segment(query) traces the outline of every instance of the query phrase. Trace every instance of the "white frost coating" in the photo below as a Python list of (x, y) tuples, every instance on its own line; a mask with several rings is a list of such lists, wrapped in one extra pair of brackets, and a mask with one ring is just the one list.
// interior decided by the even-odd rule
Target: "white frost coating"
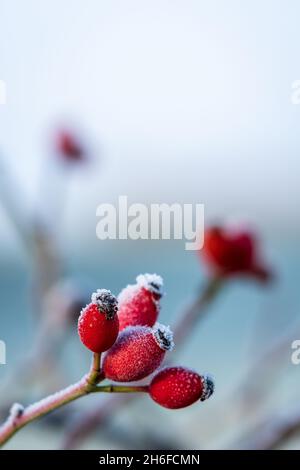
[(99, 303), (99, 299), (98, 301), (99, 296), (103, 295), (104, 294), (112, 295), (111, 291), (106, 289), (97, 289), (97, 291), (93, 293), (92, 293), (91, 297), (91, 301), (92, 303), (98, 305)]
[(123, 289), (119, 294), (118, 297), (118, 301), (120, 304), (129, 302), (133, 298), (137, 291), (138, 291), (139, 287), (138, 285), (129, 285)]
[(165, 350), (172, 351), (175, 345), (174, 341), (173, 340), (173, 333), (170, 328), (169, 326), (166, 326), (159, 323), (156, 323), (153, 328), (153, 334), (155, 339), (157, 343), (161, 348)]
[(91, 299), (92, 304), (97, 306), (99, 312), (105, 314), (106, 318), (110, 320), (113, 319), (118, 309), (118, 302), (115, 296), (111, 292), (110, 290), (104, 289), (97, 289), (97, 291), (92, 294)]
[(147, 274), (141, 274), (136, 277), (137, 284), (132, 285), (128, 285), (119, 293), (118, 298), (118, 303), (126, 303), (131, 301), (131, 300), (139, 290), (142, 287), (151, 292), (162, 296), (163, 281), (162, 277), (156, 274), (151, 274), (145, 273)]
[(69, 386), (68, 387), (45, 398), (37, 402), (32, 404), (26, 408), (26, 415), (33, 415), (38, 414), (52, 405), (56, 406), (66, 401), (76, 394), (81, 392), (86, 384), (87, 379), (85, 375), (79, 382), (78, 382)]
[(151, 327), (140, 325), (130, 325), (128, 326), (122, 330), (119, 337), (123, 336), (122, 337), (129, 335), (133, 335), (133, 334), (137, 336), (143, 335), (146, 333), (153, 333), (153, 329)]
[(83, 319), (83, 315), (88, 307), (89, 305), (88, 303), (86, 306), (82, 308), (78, 319), (78, 324), (80, 324), (81, 323)]
[(24, 409), (23, 405), (22, 405), (18, 403), (14, 403), (10, 409), (9, 416), (9, 421), (12, 421), (12, 423), (15, 419), (20, 417), (23, 413)]
[(136, 280), (138, 286), (143, 287), (150, 291), (154, 293), (161, 294), (161, 292), (163, 285), (163, 281), (162, 277), (156, 274), (152, 274), (146, 273), (145, 274), (141, 274), (137, 276)]
[(215, 387), (213, 378), (210, 374), (206, 374), (201, 377), (201, 379), (203, 387), (202, 395), (200, 399), (202, 401), (204, 401), (208, 399), (214, 392)]

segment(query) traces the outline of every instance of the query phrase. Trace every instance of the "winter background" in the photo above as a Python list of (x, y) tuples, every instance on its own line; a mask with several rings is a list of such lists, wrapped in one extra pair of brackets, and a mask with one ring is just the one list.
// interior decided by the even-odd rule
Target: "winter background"
[[(215, 398), (204, 404), (174, 412), (157, 407), (145, 397), (119, 411), (83, 443), (82, 448), (147, 448), (153, 445), (153, 434), (164, 445), (190, 449), (236, 447), (241, 438), (263, 420), (297, 406), (300, 368), (291, 364), (291, 340), (300, 338), (299, 315), (300, 310), (299, 287), (300, 263), (299, 238), (299, 152), (300, 106), (291, 104), (292, 84), (300, 75), (298, 53), (300, 4), (295, 0), (229, 1), (163, 0), (144, 1), (48, 0), (0, 0), (0, 77), (7, 85), (7, 103), (0, 106), (0, 198), (6, 198), (7, 190), (18, 205), (18, 220), (30, 227), (36, 213), (42, 214), (64, 257), (64, 274), (89, 290), (104, 286), (117, 293), (141, 272), (157, 272), (164, 277), (166, 294), (160, 319), (171, 325), (181, 310), (205, 281), (205, 272), (197, 254), (184, 250), (184, 241), (99, 241), (96, 237), (96, 207), (103, 202), (116, 203), (119, 195), (127, 195), (130, 203), (204, 203), (206, 224), (216, 220), (240, 219), (249, 221), (260, 236), (265, 257), (277, 275), (273, 285), (264, 289), (252, 281), (236, 281), (226, 288), (210, 308), (210, 312), (191, 335), (176, 362), (214, 374), (217, 383)], [(30, 348), (36, 331), (36, 316), (32, 313), (35, 294), (33, 285), (34, 269), (28, 246), (23, 245), (4, 203), (0, 208), (0, 338), (7, 344), (7, 364), (0, 366), (0, 402), (5, 408), (9, 392), (4, 384)], [(74, 169), (70, 177), (65, 170), (55, 171), (51, 149), (52, 130), (66, 123), (79, 131), (91, 146), (92, 162)], [(36, 422), (20, 432), (7, 448), (58, 448), (67, 429), (58, 414), (57, 420)], [(80, 344), (73, 324), (58, 354), (64, 385), (82, 376), (89, 364), (89, 356)], [(277, 341), (285, 331), (294, 331), (276, 358), (265, 366), (263, 392), (250, 366), (268, 346)], [(244, 380), (263, 394), (258, 406), (240, 397), (239, 384)], [(21, 385), (12, 394), (20, 402), (41, 397), (39, 385), (25, 395)], [(74, 410), (89, 408), (103, 398), (98, 396), (79, 401)], [(297, 434), (282, 447), (299, 449), (300, 441)], [(15, 177), (7, 187), (6, 170)], [(54, 392), (56, 384), (50, 383), (49, 388)]]

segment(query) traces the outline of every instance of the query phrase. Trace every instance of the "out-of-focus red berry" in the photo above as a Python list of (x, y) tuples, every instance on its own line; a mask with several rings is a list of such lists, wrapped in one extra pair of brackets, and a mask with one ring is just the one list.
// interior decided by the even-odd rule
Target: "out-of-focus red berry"
[(57, 133), (56, 140), (56, 149), (58, 153), (61, 157), (67, 161), (73, 162), (77, 162), (85, 160), (86, 154), (84, 149), (81, 143), (78, 139), (76, 135), (66, 130), (62, 130)]
[(206, 229), (205, 236), (204, 248), (199, 252), (209, 267), (215, 274), (223, 276), (235, 275), (245, 275), (254, 277), (263, 282), (269, 281), (272, 276), (271, 272), (265, 265), (258, 249), (258, 243), (255, 236), (250, 232), (241, 230), (239, 231), (227, 229), (217, 226)]
[(209, 398), (212, 394), (214, 390), (214, 384), (212, 379), (208, 376), (201, 376), (197, 373), (189, 369), (182, 367), (167, 367), (158, 372), (153, 378), (149, 387), (149, 393), (152, 399), (161, 406), (171, 409), (177, 409), (189, 406), (199, 400), (203, 401)]

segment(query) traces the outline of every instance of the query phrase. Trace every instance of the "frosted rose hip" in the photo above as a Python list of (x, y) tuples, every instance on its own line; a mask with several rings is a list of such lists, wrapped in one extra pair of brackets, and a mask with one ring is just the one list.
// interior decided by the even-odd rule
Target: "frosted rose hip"
[(155, 274), (146, 274), (140, 275), (136, 278), (136, 284), (127, 286), (126, 288), (122, 290), (118, 297), (119, 307), (118, 315), (120, 324), (120, 331), (129, 326), (153, 326), (157, 319), (160, 308), (159, 301), (162, 295), (162, 286), (163, 282), (161, 277)]
[(107, 353), (103, 362), (103, 370), (106, 377), (117, 382), (127, 382), (136, 381), (144, 378), (156, 370), (160, 365), (167, 351), (173, 349), (173, 336), (169, 328), (159, 324), (153, 328), (140, 326), (129, 327), (122, 331), (119, 336), (117, 341)]
[(199, 252), (207, 264), (216, 274), (225, 276), (234, 275), (246, 275), (258, 279), (264, 283), (272, 278), (272, 274), (266, 266), (260, 256), (258, 249), (258, 243), (255, 236), (251, 232), (243, 230), (234, 230), (229, 228), (214, 226), (206, 230), (204, 248)]
[(181, 367), (167, 367), (156, 374), (152, 380), (149, 387), (149, 393), (152, 399), (161, 406), (171, 409), (177, 409), (189, 406), (199, 400), (203, 401), (209, 398), (212, 394), (214, 390), (214, 385), (212, 379), (208, 376), (201, 376), (197, 373), (189, 369)]
[(92, 294), (92, 302), (85, 307), (81, 312), (78, 322), (78, 334), (83, 344), (89, 349), (95, 353), (100, 353), (105, 351), (113, 345), (117, 338), (119, 330), (119, 323), (117, 313), (117, 299), (108, 290), (102, 289)]

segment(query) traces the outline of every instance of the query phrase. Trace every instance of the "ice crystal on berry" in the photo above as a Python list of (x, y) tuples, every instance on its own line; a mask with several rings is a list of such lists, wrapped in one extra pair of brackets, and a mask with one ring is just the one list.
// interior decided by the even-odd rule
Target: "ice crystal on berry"
[(143, 274), (141, 274), (137, 276), (136, 280), (139, 287), (143, 287), (148, 290), (157, 295), (162, 296), (162, 293), (163, 281), (162, 277), (156, 274), (152, 274), (147, 273)]
[(203, 376), (202, 377), (202, 382), (203, 388), (202, 395), (200, 399), (202, 401), (204, 401), (208, 399), (214, 392), (215, 386), (214, 381), (211, 375), (207, 374)]
[(174, 348), (173, 334), (169, 326), (166, 326), (159, 323), (158, 323), (154, 326), (153, 330), (153, 334), (157, 343), (163, 350), (170, 351)]
[(97, 305), (98, 308), (100, 312), (105, 314), (107, 320), (113, 319), (116, 314), (118, 310), (118, 302), (116, 298), (111, 292), (110, 290), (104, 289), (98, 289), (97, 291), (92, 294), (91, 299), (92, 303)]

